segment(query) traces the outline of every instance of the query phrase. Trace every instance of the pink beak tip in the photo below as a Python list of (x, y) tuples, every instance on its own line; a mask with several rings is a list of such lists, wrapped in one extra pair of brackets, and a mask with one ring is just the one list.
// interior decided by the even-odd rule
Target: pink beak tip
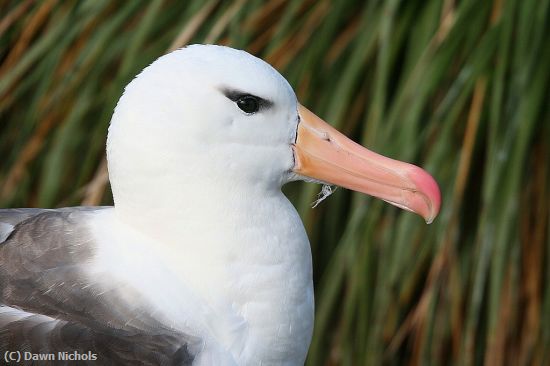
[(423, 215), (426, 222), (428, 224), (432, 223), (440, 211), (441, 201), (441, 193), (438, 184), (432, 176), (421, 168), (416, 167), (408, 173), (410, 177), (415, 184), (419, 192), (424, 196), (428, 209), (426, 215)]

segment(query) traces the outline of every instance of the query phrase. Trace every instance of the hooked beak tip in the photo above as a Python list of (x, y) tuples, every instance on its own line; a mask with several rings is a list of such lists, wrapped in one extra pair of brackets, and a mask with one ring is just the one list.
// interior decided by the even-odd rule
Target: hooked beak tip
[(422, 198), (425, 204), (425, 209), (421, 209), (421, 213), (427, 224), (431, 224), (439, 213), (441, 204), (441, 195), (439, 187), (437, 183), (433, 177), (421, 168), (413, 166), (413, 168), (409, 173), (409, 177), (417, 188), (417, 192)]

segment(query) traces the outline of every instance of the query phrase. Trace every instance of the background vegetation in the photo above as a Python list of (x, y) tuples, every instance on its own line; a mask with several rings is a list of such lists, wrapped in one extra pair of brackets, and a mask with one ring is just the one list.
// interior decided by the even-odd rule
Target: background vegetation
[(421, 165), (434, 175), (442, 187), (443, 205), (440, 217), (428, 227), (420, 218), (369, 198), (340, 189), (315, 209), (310, 208), (320, 187), (297, 183), (285, 188), (301, 214), (310, 236), (314, 258), (317, 308), (314, 338), (308, 360), (308, 365), (501, 365), (550, 365), (550, 90), (550, 0), (435, 0), (321, 1), (303, 0), (110, 1), (0, 0), (0, 204), (5, 207), (111, 204), (104, 159), (104, 142), (111, 113), (126, 83), (145, 66), (164, 53), (190, 43), (220, 43), (244, 49), (267, 60), (289, 79), (302, 103), (364, 145), (386, 155)]

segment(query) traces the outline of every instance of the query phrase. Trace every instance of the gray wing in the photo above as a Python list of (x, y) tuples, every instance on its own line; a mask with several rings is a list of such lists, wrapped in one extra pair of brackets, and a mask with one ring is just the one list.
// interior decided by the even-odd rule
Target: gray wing
[[(155, 318), (145, 299), (133, 289), (105, 278), (90, 283), (83, 270), (94, 255), (94, 246), (85, 226), (81, 224), (87, 212), (98, 208), (69, 208), (57, 210), (19, 209), (0, 210), (0, 349), (46, 354), (64, 352), (96, 355), (97, 360), (90, 360), (89, 365), (191, 365), (193, 360), (191, 349), (195, 349), (200, 340), (172, 330)], [(118, 295), (123, 288), (125, 297)], [(54, 365), (63, 365), (58, 360)]]
[(0, 209), (0, 243), (4, 242), (13, 231), (14, 227), (19, 223), (29, 218), (45, 212), (52, 211), (48, 209), (26, 208), (22, 208), (18, 209)]

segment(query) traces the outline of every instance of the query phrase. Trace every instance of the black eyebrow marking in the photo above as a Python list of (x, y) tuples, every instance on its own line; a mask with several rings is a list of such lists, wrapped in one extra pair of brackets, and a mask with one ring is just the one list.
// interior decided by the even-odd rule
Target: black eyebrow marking
[(222, 87), (220, 90), (227, 98), (234, 102), (236, 102), (240, 99), (246, 96), (250, 96), (257, 99), (260, 107), (260, 110), (267, 109), (273, 106), (273, 102), (267, 99), (239, 90)]

